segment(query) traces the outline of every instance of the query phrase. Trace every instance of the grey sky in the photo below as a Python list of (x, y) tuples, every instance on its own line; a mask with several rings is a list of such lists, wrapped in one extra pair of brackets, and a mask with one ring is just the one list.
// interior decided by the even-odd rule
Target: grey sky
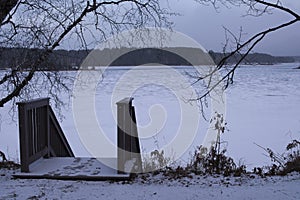
[[(223, 26), (229, 29), (237, 35), (242, 26), (245, 40), (254, 34), (269, 27), (275, 26), (293, 19), (292, 16), (282, 12), (274, 11), (272, 15), (267, 15), (260, 17), (250, 17), (252, 16), (242, 17), (245, 13), (245, 8), (241, 7), (233, 7), (229, 9), (222, 7), (216, 12), (212, 6), (204, 6), (199, 4), (192, 0), (169, 0), (169, 4), (172, 10), (182, 14), (182, 16), (171, 17), (175, 24), (175, 30), (182, 32), (196, 40), (205, 48), (209, 50), (221, 51), (225, 38)], [(274, 55), (300, 55), (300, 22), (271, 34), (258, 46), (253, 50), (256, 52), (270, 53)], [(300, 14), (300, 0), (282, 0), (283, 4)]]

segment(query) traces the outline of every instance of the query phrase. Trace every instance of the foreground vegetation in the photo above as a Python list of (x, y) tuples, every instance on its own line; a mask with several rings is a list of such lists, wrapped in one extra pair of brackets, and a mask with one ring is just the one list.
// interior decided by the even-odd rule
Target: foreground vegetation
[[(164, 157), (164, 151), (160, 152), (156, 150), (152, 153), (150, 158), (147, 158), (144, 162), (144, 168), (146, 172), (152, 170), (151, 174), (156, 175), (161, 174), (170, 178), (171, 179), (178, 179), (186, 177), (192, 177), (193, 174), (198, 175), (220, 175), (225, 177), (230, 176), (238, 177), (247, 174), (253, 174), (261, 176), (261, 177), (279, 175), (286, 175), (292, 172), (300, 172), (300, 141), (296, 140), (292, 140), (286, 147), (286, 151), (282, 154), (276, 153), (269, 148), (263, 148), (267, 153), (272, 162), (271, 166), (256, 167), (251, 170), (253, 171), (247, 171), (247, 165), (240, 163), (236, 163), (233, 158), (229, 157), (226, 153), (226, 148), (221, 149), (221, 142), (212, 147), (208, 153), (206, 148), (199, 147), (196, 149), (189, 164), (185, 167), (181, 166), (172, 166), (171, 159)], [(167, 167), (162, 167), (169, 163)]]
[[(200, 146), (195, 151), (190, 162), (185, 166), (174, 166), (171, 159), (164, 156), (164, 152), (156, 150), (152, 152), (150, 157), (146, 158), (143, 163), (144, 171), (153, 175), (161, 174), (172, 179), (178, 179), (186, 177), (192, 177), (192, 174), (199, 175), (220, 175), (225, 177), (230, 176), (238, 177), (244, 174), (255, 174), (261, 176), (261, 177), (279, 175), (286, 175), (292, 172), (300, 172), (300, 141), (295, 139), (287, 145), (284, 153), (282, 154), (276, 153), (269, 148), (263, 148), (267, 153), (272, 162), (271, 166), (256, 167), (249, 171), (246, 170), (247, 166), (241, 163), (236, 163), (233, 158), (229, 157), (226, 153), (226, 148), (221, 149), (221, 142), (217, 143), (213, 146), (209, 152)], [(0, 158), (0, 169), (9, 169), (14, 170), (19, 168), (20, 164), (7, 160), (4, 154), (1, 151)]]

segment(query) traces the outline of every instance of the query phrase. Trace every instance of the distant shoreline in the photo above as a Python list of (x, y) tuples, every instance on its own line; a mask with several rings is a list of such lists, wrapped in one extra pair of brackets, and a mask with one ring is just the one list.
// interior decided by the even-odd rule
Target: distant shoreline
[[(199, 53), (199, 49), (180, 47), (174, 47), (172, 48), (165, 48), (161, 50), (157, 50), (152, 48), (138, 50), (133, 48), (107, 49), (99, 50), (98, 54), (102, 63), (97, 63), (98, 66), (106, 66), (110, 65), (110, 67), (123, 66), (139, 66), (144, 63), (160, 63), (164, 65), (175, 66), (191, 66), (191, 64), (184, 58), (167, 53), (170, 52), (180, 52), (180, 55), (184, 54), (188, 56), (192, 55), (193, 64), (202, 63), (197, 56)], [(43, 71), (74, 71), (78, 70), (84, 60), (92, 50), (73, 50), (69, 51), (65, 50), (55, 50), (47, 59), (45, 62), (41, 63), (38, 70)], [(36, 60), (43, 51), (42, 49), (7, 48), (0, 48), (0, 69), (20, 69), (25, 71), (30, 68), (23, 63), (32, 63), (32, 60)], [(241, 65), (271, 65), (283, 63), (300, 63), (300, 56), (274, 56), (263, 53), (251, 53), (244, 59)], [(225, 56), (229, 54), (210, 51), (208, 52), (216, 64)], [(226, 64), (231, 65), (235, 64), (238, 59), (239, 61), (241, 55), (239, 56), (231, 57)], [(122, 59), (118, 59), (117, 63), (112, 59), (113, 55), (123, 55), (127, 54)]]
[[(35, 71), (47, 71), (52, 72), (50, 71), (68, 72), (87, 71), (97, 71), (109, 68), (115, 70), (129, 70), (138, 66), (95, 66), (97, 67), (92, 67), (85, 69), (62, 69), (58, 70), (48, 69), (38, 69)], [(264, 67), (279, 65), (289, 64), (291, 65), (294, 63), (292, 63), (278, 63), (269, 65), (271, 64), (266, 65), (262, 64), (242, 64), (239, 66), (244, 67), (249, 67), (253, 66), (253, 67), (257, 66)], [(139, 65), (139, 70), (147, 70), (158, 69), (162, 69), (166, 66), (162, 65), (155, 65), (143, 66)], [(191, 67), (195, 67), (194, 66), (178, 65), (175, 65), (171, 66), (167, 66), (176, 69), (182, 69)], [(300, 61), (299, 63), (295, 63), (296, 65), (293, 67), (290, 68), (295, 70), (300, 69)], [(11, 69), (7, 68), (0, 68), (0, 73), (1, 71), (3, 72), (8, 71)], [(234, 65), (235, 64), (232, 64), (228, 65), (225, 66), (230, 67)], [(30, 71), (28, 70), (30, 69), (26, 70), (26, 69), (22, 71)]]

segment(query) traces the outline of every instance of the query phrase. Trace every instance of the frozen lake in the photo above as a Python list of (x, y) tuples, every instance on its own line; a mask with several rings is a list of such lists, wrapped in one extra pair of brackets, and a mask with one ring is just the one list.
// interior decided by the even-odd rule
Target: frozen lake
[[(300, 64), (282, 64), (270, 66), (243, 66), (236, 71), (234, 84), (226, 91), (226, 118), (228, 131), (223, 135), (222, 139), (227, 142), (228, 154), (238, 161), (242, 159), (250, 168), (269, 163), (269, 159), (262, 154), (266, 153), (254, 144), (255, 143), (282, 153), (286, 145), (292, 138), (299, 138), (300, 134), (300, 70), (292, 69)], [(131, 94), (134, 98), (141, 145), (143, 152), (150, 152), (156, 149), (162, 149), (167, 146), (166, 155), (171, 156), (180, 156), (180, 161), (183, 165), (189, 160), (189, 153), (194, 150), (196, 146), (201, 144), (207, 131), (208, 123), (201, 117), (195, 120), (191, 112), (184, 116), (191, 123), (196, 120), (197, 126), (195, 138), (191, 138), (188, 131), (194, 127), (186, 127), (187, 137), (181, 140), (192, 140), (192, 144), (183, 151), (177, 152), (177, 146), (172, 146), (174, 140), (178, 137), (177, 132), (178, 127), (182, 125), (182, 111), (179, 99), (189, 99), (189, 93), (183, 93), (177, 94), (172, 88), (181, 86), (187, 88), (176, 78), (178, 74), (186, 79), (187, 83), (194, 82), (186, 73), (192, 74), (196, 71), (191, 67), (176, 67), (177, 75), (168, 72), (150, 68), (145, 70), (136, 69), (130, 80), (125, 78), (130, 68), (123, 67), (110, 69), (105, 71), (103, 80), (97, 84), (97, 88), (95, 96), (95, 111), (99, 126), (105, 136), (112, 144), (116, 143), (115, 103), (123, 96)], [(18, 160), (19, 149), (18, 136), (18, 127), (16, 122), (12, 122), (11, 116), (7, 114), (9, 107), (0, 108), (1, 119), (0, 140), (0, 149), (6, 153), (8, 157)], [(89, 152), (82, 139), (83, 135), (79, 133), (74, 120), (71, 103), (63, 112), (65, 117), (61, 124), (66, 135), (76, 156), (88, 156), (95, 154)], [(116, 155), (116, 150), (114, 148), (104, 150), (106, 155)], [(199, 83), (193, 86), (196, 92), (203, 87)], [(101, 146), (102, 142), (96, 140), (91, 146)], [(208, 119), (210, 108), (206, 108)], [(167, 88), (164, 81), (169, 79)], [(150, 82), (144, 81), (153, 76)], [(77, 109), (84, 111), (84, 107)], [(82, 120), (89, 120), (82, 116)], [(104, 153), (99, 152), (100, 156)]]

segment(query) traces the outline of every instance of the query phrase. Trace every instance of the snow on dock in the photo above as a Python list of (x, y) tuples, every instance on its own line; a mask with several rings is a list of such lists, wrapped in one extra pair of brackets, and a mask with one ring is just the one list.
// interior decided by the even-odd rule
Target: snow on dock
[(113, 180), (127, 180), (131, 178), (129, 173), (118, 174), (117, 167), (117, 158), (104, 158), (98, 159), (94, 158), (64, 157), (53, 157), (45, 159), (43, 157), (30, 165), (30, 173), (24, 172), (18, 172), (13, 175), (16, 178), (44, 179), (72, 180), (88, 180), (92, 181)]

